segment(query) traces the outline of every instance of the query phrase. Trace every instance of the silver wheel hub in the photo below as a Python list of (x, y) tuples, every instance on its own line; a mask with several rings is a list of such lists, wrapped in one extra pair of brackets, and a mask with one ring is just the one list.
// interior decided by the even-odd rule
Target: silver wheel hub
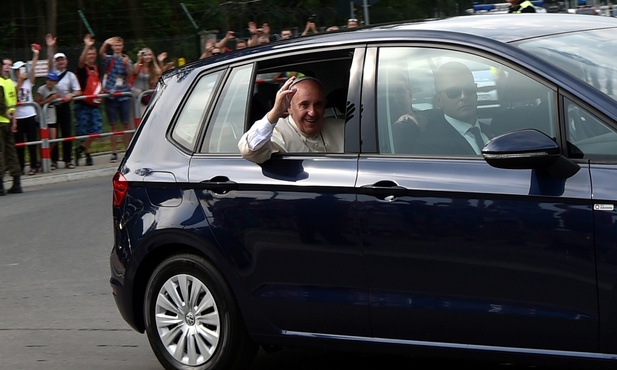
[(214, 298), (206, 285), (194, 276), (182, 274), (173, 276), (167, 280), (158, 292), (155, 309), (156, 321), (156, 328), (161, 342), (173, 358), (183, 364), (191, 366), (199, 366), (208, 361), (216, 351), (220, 340), (220, 321), (219, 312)]

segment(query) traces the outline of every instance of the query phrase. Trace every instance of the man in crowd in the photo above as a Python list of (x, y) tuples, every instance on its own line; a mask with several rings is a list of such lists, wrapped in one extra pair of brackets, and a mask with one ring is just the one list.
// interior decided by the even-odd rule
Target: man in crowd
[[(116, 93), (126, 93), (130, 92), (130, 87), (128, 83), (133, 72), (133, 65), (131, 59), (123, 51), (124, 43), (121, 37), (116, 36), (108, 39), (102, 44), (99, 50), (99, 54), (103, 62), (103, 66), (105, 73), (104, 84), (103, 89), (111, 94)], [(120, 122), (124, 131), (129, 130), (134, 128), (131, 122), (131, 97), (127, 95), (115, 96), (106, 98), (105, 107), (111, 130), (117, 132), (117, 123)], [(110, 161), (117, 162), (117, 139), (115, 135), (110, 136), (111, 149), (112, 153)], [(122, 137), (125, 149), (128, 147), (132, 135), (124, 133)], [(107, 52), (108, 48), (112, 48), (112, 54), (108, 55)]]
[(17, 130), (17, 124), (15, 114), (15, 107), (17, 103), (17, 99), (15, 87), (10, 75), (10, 70), (13, 64), (11, 59), (3, 58), (2, 74), (0, 77), (0, 150), (2, 151), (0, 157), (0, 196), (6, 195), (3, 183), (4, 174), (7, 168), (10, 174), (13, 178), (13, 184), (7, 193), (22, 193), (20, 178), (22, 173), (22, 170), (19, 164), (13, 133)]
[[(74, 97), (81, 95), (81, 88), (75, 74), (67, 69), (68, 64), (68, 60), (65, 54), (61, 52), (55, 52), (57, 39), (50, 34), (46, 34), (46, 39), (48, 54), (48, 62), (50, 71), (56, 73), (59, 79), (56, 85), (59, 94), (59, 98), (63, 99), (62, 103), (56, 106), (57, 124), (59, 127), (60, 137), (72, 137), (72, 116), (70, 103)], [(62, 152), (65, 168), (71, 169), (75, 167), (72, 161), (72, 141), (62, 141)], [(52, 167), (57, 167), (58, 153), (57, 145), (51, 153), (52, 159)]]

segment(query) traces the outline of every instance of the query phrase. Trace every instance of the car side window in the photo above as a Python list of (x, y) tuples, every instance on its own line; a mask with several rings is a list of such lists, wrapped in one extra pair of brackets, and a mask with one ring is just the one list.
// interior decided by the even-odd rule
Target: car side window
[(617, 158), (617, 131), (609, 125), (596, 117), (585, 108), (573, 102), (566, 100), (565, 110), (566, 114), (566, 128), (568, 152), (568, 157), (601, 161), (615, 161)]
[[(328, 131), (337, 133), (336, 137), (342, 140), (335, 145), (342, 150), (344, 146), (345, 114), (350, 76), (353, 61), (354, 49), (329, 48), (322, 50), (284, 55), (262, 60), (256, 63), (256, 72), (251, 84), (252, 90), (249, 96), (246, 131), (256, 122), (264, 117), (274, 104), (277, 92), (286, 81), (293, 76), (297, 78), (313, 78), (318, 80), (323, 87), (324, 96), (323, 113), (323, 124), (322, 128), (328, 126)], [(285, 148), (286, 154), (306, 154), (292, 145)], [(328, 152), (339, 152), (328, 146)]]
[[(505, 133), (527, 128), (535, 128), (554, 138), (556, 117), (554, 91), (524, 74), (489, 59), (461, 52), (438, 49), (407, 47), (383, 47), (379, 53), (377, 79), (377, 116), (380, 153), (449, 156), (480, 156), (482, 147), (492, 138)], [(477, 135), (472, 126), (479, 128)]]
[(248, 102), (247, 102), (249, 94), (251, 88), (250, 79), (252, 71), (252, 65), (235, 68), (232, 72), (226, 82), (209, 123), (205, 141), (201, 149), (201, 153), (240, 153), (237, 144), (243, 133)]
[(202, 77), (197, 83), (191, 92), (178, 117), (175, 125), (171, 133), (172, 139), (182, 146), (190, 150), (194, 149), (199, 131), (207, 110), (210, 104), (213, 95), (212, 93), (222, 73), (218, 72)]

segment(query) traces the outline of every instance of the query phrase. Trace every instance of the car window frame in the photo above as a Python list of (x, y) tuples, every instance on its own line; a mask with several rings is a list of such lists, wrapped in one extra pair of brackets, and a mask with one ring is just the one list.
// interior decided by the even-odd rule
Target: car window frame
[[(366, 54), (367, 56), (364, 63), (364, 76), (371, 76), (369, 80), (365, 77), (362, 88), (363, 94), (362, 98), (363, 104), (362, 141), (362, 153), (395, 156), (399, 154), (380, 153), (379, 148), (378, 126), (377, 87), (376, 81), (379, 53), (380, 48), (389, 47), (428, 48), (436, 50), (443, 50), (449, 52), (456, 52), (471, 55), (475, 58), (481, 58), (515, 71), (540, 84), (548, 90), (553, 91), (551, 104), (554, 114), (554, 118), (550, 125), (554, 133), (553, 137), (561, 147), (565, 148), (565, 142), (563, 134), (563, 114), (558, 85), (519, 64), (513, 62), (505, 57), (480, 49), (469, 48), (456, 44), (445, 44), (433, 42), (420, 42), (416, 41), (410, 42), (394, 41), (396, 42), (376, 42), (367, 45)], [(453, 156), (444, 156), (421, 154), (420, 157), (435, 158), (453, 158)], [(474, 157), (459, 157), (461, 158), (482, 160), (482, 156)], [(369, 113), (370, 123), (366, 118)], [(374, 138), (367, 142), (369, 136)], [(417, 155), (406, 155), (400, 154), (404, 156), (419, 156)]]

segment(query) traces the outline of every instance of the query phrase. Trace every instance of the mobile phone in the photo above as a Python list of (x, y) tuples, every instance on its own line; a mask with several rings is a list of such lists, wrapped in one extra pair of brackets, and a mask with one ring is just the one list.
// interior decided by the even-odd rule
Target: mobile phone
[(27, 70), (25, 66), (19, 68), (19, 73), (22, 74), (27, 72)]
[(31, 45), (34, 50), (39, 50), (40, 52), (41, 48), (41, 45), (37, 43), (34, 43)]

